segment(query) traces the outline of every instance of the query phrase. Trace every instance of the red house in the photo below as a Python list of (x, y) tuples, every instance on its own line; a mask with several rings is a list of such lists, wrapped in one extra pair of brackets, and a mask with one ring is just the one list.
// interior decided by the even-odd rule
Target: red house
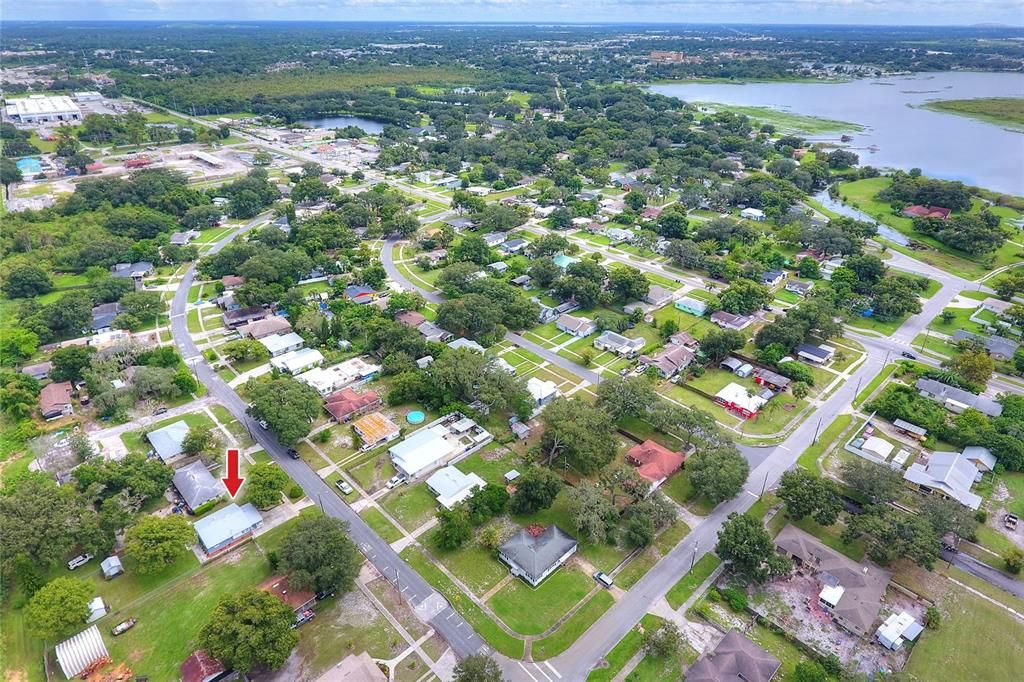
[(214, 682), (226, 676), (227, 670), (223, 663), (213, 658), (203, 650), (196, 650), (180, 665), (180, 678), (182, 682)]
[(383, 404), (380, 397), (374, 390), (359, 394), (349, 387), (328, 396), (325, 402), (325, 408), (334, 418), (338, 423), (343, 423), (377, 408)]
[(626, 460), (637, 466), (639, 475), (652, 483), (652, 489), (656, 488), (670, 476), (682, 467), (685, 459), (682, 454), (674, 452), (652, 440), (648, 439), (630, 449), (626, 454)]
[(916, 218), (935, 218), (943, 220), (948, 220), (951, 210), (947, 208), (936, 206), (925, 207), (920, 205), (911, 205), (902, 210), (902, 214), (907, 217)]

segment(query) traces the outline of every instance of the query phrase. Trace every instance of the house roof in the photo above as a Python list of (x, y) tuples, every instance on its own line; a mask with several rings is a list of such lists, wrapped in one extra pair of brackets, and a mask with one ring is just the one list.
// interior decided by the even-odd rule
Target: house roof
[(180, 665), (181, 682), (205, 682), (210, 678), (225, 672), (226, 668), (223, 663), (213, 658), (203, 650), (196, 650)]
[(219, 498), (226, 493), (226, 489), (221, 481), (213, 477), (202, 461), (196, 461), (177, 470), (173, 477), (173, 484), (188, 505), (193, 510), (209, 501)]
[(226, 311), (224, 314), (224, 318), (229, 321), (249, 320), (266, 317), (269, 314), (267, 308), (263, 306), (253, 306), (249, 307)]
[(769, 682), (782, 665), (778, 659), (734, 630), (731, 630), (719, 643), (712, 654), (704, 656), (689, 668), (686, 673), (686, 681), (691, 682)]
[(659, 350), (654, 356), (641, 356), (640, 361), (655, 366), (665, 375), (672, 375), (689, 365), (694, 360), (694, 353), (689, 349), (681, 345), (668, 345)]
[(535, 377), (530, 377), (527, 381), (527, 388), (534, 400), (538, 403), (554, 395), (559, 395), (559, 390), (554, 382), (547, 380), (542, 380)]
[(294, 609), (298, 609), (314, 599), (316, 595), (312, 591), (293, 588), (289, 585), (287, 576), (272, 576), (260, 585), (259, 589), (271, 593), (284, 603), (288, 605)]
[(573, 316), (568, 314), (563, 314), (557, 319), (556, 326), (575, 332), (594, 324), (593, 321), (586, 318)]
[(940, 491), (971, 509), (979, 509), (982, 498), (970, 490), (979, 474), (977, 466), (961, 453), (951, 452), (933, 452), (926, 464), (914, 463), (904, 472), (904, 479), (918, 485), (923, 485)]
[(709, 319), (714, 323), (724, 326), (740, 329), (750, 324), (751, 320), (750, 316), (740, 315), (735, 315), (722, 310), (712, 313)]
[(650, 285), (648, 292), (645, 298), (647, 301), (653, 303), (662, 301), (672, 297), (673, 293), (672, 291), (663, 287), (656, 285)]
[(380, 412), (375, 412), (361, 417), (354, 422), (353, 426), (362, 436), (367, 443), (375, 443), (385, 439), (392, 435), (400, 432), (400, 427)]
[(751, 413), (756, 413), (768, 400), (760, 395), (749, 395), (747, 390), (744, 386), (734, 383), (730, 383), (719, 391), (715, 396), (732, 405), (742, 408)]
[(730, 356), (724, 359), (720, 362), (720, 367), (728, 369), (734, 372), (743, 366), (743, 361), (735, 357)]
[(551, 525), (536, 537), (523, 527), (513, 536), (499, 547), (500, 553), (510, 561), (514, 562), (533, 582), (537, 582), (548, 570), (555, 566), (559, 559), (578, 544), (576, 539), (563, 531), (556, 525)]
[(699, 342), (691, 335), (687, 332), (681, 331), (670, 336), (668, 340), (671, 344), (693, 347), (699, 346)]
[(881, 438), (874, 436), (869, 436), (862, 444), (860, 449), (875, 454), (884, 459), (888, 458), (895, 446), (891, 443)]
[(916, 425), (901, 419), (896, 419), (893, 423), (896, 428), (907, 432), (922, 436), (927, 436), (927, 429)]
[(93, 307), (91, 312), (92, 322), (92, 328), (95, 330), (111, 326), (114, 320), (122, 311), (121, 305), (117, 302), (101, 304)]
[(275, 367), (282, 369), (291, 373), (301, 369), (322, 363), (325, 358), (319, 350), (310, 348), (300, 348), (271, 359), (271, 364)]
[(325, 401), (325, 408), (337, 421), (343, 421), (351, 415), (364, 409), (371, 405), (380, 404), (380, 396), (374, 390), (359, 394), (349, 387), (328, 396)]
[(782, 375), (767, 369), (759, 368), (753, 373), (765, 383), (771, 384), (783, 389), (785, 389), (791, 383), (791, 379)]
[(791, 525), (786, 525), (775, 539), (775, 545), (793, 556), (799, 557), (805, 565), (816, 571), (822, 583), (833, 586), (838, 585), (844, 588), (843, 594), (833, 611), (849, 626), (860, 634), (865, 635), (869, 632), (881, 609), (881, 602), (892, 576), (889, 572), (869, 562), (861, 564), (826, 546), (813, 536)]
[(441, 340), (451, 337), (451, 333), (430, 321), (425, 321), (416, 327), (421, 335), (428, 339), (432, 339), (432, 338)]
[(364, 285), (350, 285), (345, 288), (344, 293), (345, 297), (355, 301), (367, 300), (377, 292), (371, 287)]
[(189, 425), (183, 420), (179, 420), (166, 426), (148, 433), (147, 438), (160, 458), (165, 461), (173, 458), (182, 453), (182, 444), (189, 431)]
[(967, 446), (962, 450), (962, 455), (970, 461), (975, 464), (977, 468), (991, 471), (995, 466), (997, 461), (995, 457), (988, 448), (980, 446)]
[(447, 346), (452, 349), (467, 348), (483, 353), (485, 349), (480, 344), (475, 341), (461, 337), (459, 337), (449, 342)]
[(472, 496), (474, 490), (485, 486), (486, 482), (475, 473), (471, 472), (467, 474), (453, 466), (446, 466), (433, 473), (426, 481), (427, 486), (436, 493), (438, 503), (449, 509)]
[(118, 556), (110, 556), (101, 561), (101, 569), (105, 576), (110, 576), (123, 572), (122, 564)]
[(641, 337), (633, 339), (612, 331), (606, 329), (598, 338), (596, 342), (608, 345), (635, 350), (641, 350), (646, 344), (646, 340)]
[(440, 424), (418, 430), (403, 441), (391, 447), (389, 452), (396, 465), (409, 474), (413, 476), (437, 463), (452, 452), (452, 445), (447, 438), (449, 434), (448, 428)]
[(409, 310), (403, 310), (396, 314), (394, 318), (395, 321), (407, 326), (415, 328), (426, 321), (426, 317), (417, 311)]
[(272, 334), (260, 339), (260, 343), (273, 355), (279, 354), (283, 351), (290, 348), (295, 349), (296, 346), (301, 347), (304, 343), (304, 339), (298, 334), (292, 331), (281, 334)]
[(110, 657), (99, 629), (94, 625), (58, 644), (55, 650), (56, 657), (62, 671), (67, 679), (71, 679), (79, 675), (95, 662)]
[(1003, 357), (1012, 357), (1019, 346), (1018, 342), (999, 336), (981, 336), (965, 330), (956, 330), (953, 335), (953, 341), (958, 342), (966, 340), (974, 341), (981, 344), (989, 353), (996, 354)]
[(995, 401), (943, 383), (933, 379), (925, 378), (919, 378), (915, 385), (917, 390), (928, 394), (939, 401), (951, 400), (975, 409), (991, 417), (996, 417), (1002, 414), (1002, 405)]
[(53, 369), (53, 363), (49, 361), (44, 361), (46, 362), (25, 366), (20, 370), (20, 372), (29, 376), (35, 376), (46, 375)]
[(284, 317), (275, 315), (262, 320), (249, 323), (239, 328), (239, 333), (243, 336), (249, 336), (255, 338), (262, 338), (273, 334), (286, 333), (292, 329), (290, 322)]
[(685, 459), (682, 454), (674, 452), (652, 440), (648, 439), (642, 443), (634, 446), (626, 454), (626, 458), (638, 465), (638, 473), (644, 478), (654, 483), (661, 481), (680, 469)]
[(214, 548), (241, 535), (250, 529), (262, 523), (262, 517), (253, 504), (247, 503), (241, 506), (232, 503), (209, 515), (197, 521), (193, 525), (196, 533), (206, 548)]
[(804, 343), (798, 345), (796, 350), (798, 354), (808, 355), (820, 359), (824, 360), (831, 356), (832, 352), (830, 348)]
[(377, 666), (373, 659), (365, 651), (357, 655), (353, 654), (348, 655), (339, 663), (325, 672), (314, 682), (387, 682), (388, 678)]
[(42, 388), (39, 395), (39, 400), (40, 412), (44, 417), (52, 414), (61, 412), (65, 405), (71, 404), (71, 397), (72, 387), (70, 381), (50, 383)]

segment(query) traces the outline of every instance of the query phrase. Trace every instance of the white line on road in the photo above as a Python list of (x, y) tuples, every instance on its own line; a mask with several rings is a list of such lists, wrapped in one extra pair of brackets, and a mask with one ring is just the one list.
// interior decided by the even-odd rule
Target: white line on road
[(549, 661), (544, 661), (545, 665), (555, 674), (558, 679), (562, 678), (561, 674), (553, 667)]
[(537, 670), (548, 682), (552, 682), (552, 678), (547, 675), (540, 666), (539, 663), (534, 662), (533, 664)]
[(532, 675), (527, 668), (523, 664), (521, 661), (517, 661), (518, 664), (523, 670), (530, 678), (532, 680), (534, 680), (534, 682), (537, 682), (537, 678)]

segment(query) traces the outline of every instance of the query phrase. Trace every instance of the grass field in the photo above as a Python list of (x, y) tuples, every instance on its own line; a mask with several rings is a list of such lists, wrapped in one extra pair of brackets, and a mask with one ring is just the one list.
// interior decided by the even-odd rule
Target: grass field
[(608, 652), (604, 658), (605, 667), (596, 669), (588, 675), (587, 682), (610, 682), (636, 653), (640, 651), (643, 641), (643, 632), (657, 627), (664, 620), (652, 614), (645, 614), (638, 625), (632, 629)]
[(1014, 97), (982, 98), (950, 100), (941, 100), (927, 103), (922, 106), (926, 109), (968, 117), (999, 125), (1007, 126), (1017, 129), (1024, 129), (1024, 98)]
[(694, 102), (698, 106), (705, 107), (719, 111), (728, 111), (738, 114), (745, 115), (760, 122), (774, 125), (781, 132), (796, 132), (812, 134), (857, 131), (863, 130), (863, 126), (849, 122), (796, 114), (767, 107), (728, 105), (711, 102)]
[(544, 660), (558, 655), (567, 649), (598, 619), (613, 605), (614, 600), (608, 591), (602, 590), (596, 594), (553, 633), (547, 637), (532, 643), (532, 657), (534, 661)]
[(714, 554), (709, 553), (700, 558), (689, 572), (680, 579), (666, 594), (666, 600), (673, 609), (677, 609), (681, 606), (720, 564), (721, 560)]
[(411, 532), (428, 521), (434, 516), (437, 505), (434, 495), (432, 495), (424, 482), (410, 486), (401, 486), (383, 498), (381, 504), (407, 531)]
[(402, 533), (376, 508), (366, 508), (359, 514), (367, 524), (379, 535), (387, 542), (394, 542), (402, 537)]
[(508, 573), (507, 567), (501, 563), (486, 549), (473, 540), (457, 550), (449, 551), (442, 549), (437, 543), (437, 534), (433, 531), (429, 531), (420, 539), (436, 559), (440, 562), (477, 596), (482, 596), (500, 582)]
[(820, 435), (818, 441), (808, 446), (798, 459), (798, 464), (813, 473), (818, 474), (817, 458), (826, 452), (843, 431), (847, 428), (852, 420), (852, 415), (839, 415)]
[(519, 580), (514, 580), (500, 590), (489, 600), (489, 604), (497, 616), (514, 631), (527, 635), (540, 634), (553, 625), (561, 618), (592, 589), (594, 583), (589, 576), (574, 568), (562, 568), (544, 580), (538, 587), (534, 588)]

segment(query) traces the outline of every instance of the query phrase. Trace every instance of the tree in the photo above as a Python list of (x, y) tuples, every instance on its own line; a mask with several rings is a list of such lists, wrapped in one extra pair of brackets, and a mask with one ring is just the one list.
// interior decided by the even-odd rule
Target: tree
[(615, 455), (616, 447), (613, 422), (603, 410), (577, 398), (556, 398), (543, 411), (540, 418), (544, 428), (540, 449), (548, 464), (553, 466), (570, 467), (583, 474), (590, 474), (598, 471), (609, 463)]
[(146, 516), (125, 532), (125, 555), (136, 563), (138, 572), (144, 574), (159, 571), (187, 552), (187, 547), (195, 541), (195, 530), (183, 516), (173, 514), (165, 517)]
[(346, 593), (351, 590), (362, 563), (362, 556), (348, 534), (348, 525), (339, 520), (328, 516), (309, 517), (303, 516), (289, 531), (277, 553), (280, 568), (288, 574), (290, 584), (293, 588)]
[(667, 658), (676, 656), (683, 644), (683, 637), (678, 627), (673, 622), (665, 621), (655, 628), (651, 628), (644, 633), (642, 649), (645, 653), (656, 658)]
[(732, 330), (712, 330), (707, 333), (700, 344), (701, 351), (706, 355), (711, 362), (718, 362), (734, 351), (743, 347), (747, 341), (740, 332)]
[(266, 421), (282, 443), (290, 446), (310, 433), (312, 422), (322, 411), (322, 401), (320, 395), (311, 387), (288, 376), (279, 376), (268, 378), (252, 378), (245, 384), (251, 400), (250, 413), (255, 419)]
[(723, 447), (699, 449), (688, 461), (686, 467), (695, 490), (698, 494), (706, 497), (715, 504), (734, 497), (741, 491), (749, 473), (749, 464), (733, 445)]
[(716, 552), (721, 559), (729, 563), (732, 570), (756, 582), (763, 582), (773, 575), (781, 575), (791, 567), (789, 560), (776, 554), (773, 540), (760, 520), (746, 514), (738, 514), (732, 511), (718, 533)]
[(815, 385), (815, 378), (813, 372), (810, 367), (800, 362), (794, 361), (787, 361), (776, 365), (779, 373), (798, 382), (801, 382), (809, 386)]
[(16, 558), (22, 557), (43, 567), (55, 565), (69, 554), (77, 543), (79, 530), (89, 519), (80, 498), (72, 486), (60, 486), (47, 474), (41, 472), (28, 474), (14, 482), (8, 482), (0, 494), (0, 560), (6, 566)]
[(549, 258), (542, 257), (535, 260), (529, 269), (528, 273), (533, 283), (542, 288), (549, 288), (562, 274), (562, 269)]
[(444, 550), (456, 550), (473, 537), (473, 531), (468, 512), (464, 505), (457, 505), (453, 510), (442, 508), (437, 512), (438, 524), (436, 535), (438, 545)]
[(625, 378), (616, 376), (598, 384), (597, 389), (598, 405), (615, 421), (625, 417), (638, 417), (646, 413), (647, 409), (658, 400), (658, 395), (649, 379), (643, 376), (633, 376)]
[(632, 547), (645, 547), (650, 545), (653, 541), (656, 535), (656, 530), (654, 522), (649, 516), (641, 515), (631, 515), (626, 524), (625, 535), (625, 540), (628, 545)]
[(220, 348), (221, 352), (233, 362), (247, 362), (257, 360), (264, 360), (269, 359), (270, 355), (269, 351), (264, 345), (253, 339), (239, 339), (225, 344)]
[(275, 506), (281, 502), (281, 494), (285, 486), (290, 480), (287, 474), (277, 465), (270, 463), (260, 463), (250, 466), (246, 478), (247, 485), (246, 500), (262, 510)]
[(36, 333), (19, 327), (9, 327), (0, 338), (0, 365), (13, 365), (29, 358), (38, 350), (39, 338)]
[(798, 521), (806, 516), (812, 516), (815, 522), (824, 526), (829, 526), (835, 523), (842, 508), (842, 504), (837, 486), (829, 479), (819, 477), (803, 469), (796, 469), (783, 473), (777, 495), (786, 503), (788, 516)]
[(625, 197), (625, 203), (632, 211), (641, 211), (647, 204), (647, 198), (641, 191), (629, 191)]
[(1024, 551), (1017, 547), (1013, 547), (1006, 551), (1003, 557), (1007, 571), (1015, 575), (1020, 573), (1024, 567)]
[(49, 293), (54, 288), (49, 273), (43, 267), (34, 263), (22, 263), (13, 266), (7, 272), (1, 287), (4, 294), (10, 298), (29, 298)]
[(456, 665), (453, 671), (453, 682), (504, 682), (501, 670), (496, 661), (492, 658), (483, 654), (475, 654), (461, 659)]
[(906, 556), (922, 567), (930, 570), (939, 555), (940, 538), (926, 517), (919, 515), (908, 514), (889, 506), (874, 505), (861, 514), (850, 517), (842, 536), (842, 541), (848, 544), (860, 539), (866, 543), (868, 556), (875, 562), (885, 565), (902, 556)]
[(17, 166), (14, 160), (5, 157), (0, 159), (0, 183), (4, 186), (6, 198), (10, 199), (10, 185), (22, 181), (23, 177), (21, 170)]
[(794, 682), (828, 682), (829, 677), (824, 668), (819, 662), (807, 660), (809, 661), (803, 661), (797, 664), (794, 670)]
[(452, 250), (452, 257), (458, 261), (462, 261), (471, 262), (481, 266), (489, 263), (493, 260), (494, 255), (490, 247), (481, 235), (470, 234), (465, 236)]
[(621, 266), (612, 269), (609, 274), (608, 288), (619, 301), (625, 302), (644, 299), (649, 290), (650, 284), (645, 275), (639, 269), (628, 266)]
[(510, 501), (509, 507), (511, 512), (516, 515), (530, 515), (550, 507), (564, 485), (561, 478), (546, 468), (540, 467), (530, 467), (515, 482), (516, 490)]
[(568, 491), (568, 511), (577, 531), (592, 542), (596, 543), (611, 540), (611, 534), (617, 526), (619, 519), (618, 511), (600, 486), (583, 481)]
[(220, 207), (211, 205), (199, 205), (188, 209), (181, 219), (182, 226), (191, 229), (201, 229), (210, 227), (219, 223), (222, 218), (224, 213), (224, 209)]
[(759, 309), (772, 300), (773, 296), (771, 292), (767, 287), (747, 279), (738, 279), (720, 296), (722, 309), (733, 314), (748, 314)]
[(943, 536), (951, 532), (956, 539), (963, 538), (974, 540), (979, 522), (975, 515), (975, 512), (953, 500), (933, 495), (922, 495), (918, 501), (918, 508), (922, 516), (926, 518), (937, 535)]
[(887, 466), (883, 466), (860, 458), (852, 458), (844, 463), (841, 470), (841, 478), (849, 485), (866, 496), (872, 504), (883, 505), (898, 499), (903, 489), (903, 482), (901, 474)]
[(213, 447), (216, 441), (211, 427), (199, 425), (190, 427), (182, 443), (182, 450), (186, 455), (195, 456), (209, 452)]
[(983, 386), (988, 382), (995, 370), (995, 362), (983, 348), (966, 348), (957, 356), (945, 363), (946, 368), (966, 380)]
[(38, 638), (48, 640), (58, 639), (82, 627), (89, 614), (89, 602), (93, 596), (93, 586), (86, 581), (70, 577), (58, 577), (43, 586), (32, 596), (26, 608), (25, 617), (29, 630)]
[(247, 673), (258, 667), (274, 670), (283, 666), (298, 641), (298, 635), (294, 629), (295, 613), (292, 608), (270, 593), (255, 587), (241, 592), (225, 595), (197, 636), (197, 644), (212, 657), (223, 662), (227, 668)]
[(68, 167), (76, 169), (80, 175), (85, 175), (87, 172), (87, 167), (94, 163), (94, 159), (87, 154), (81, 152), (77, 152), (67, 159), (66, 164)]
[(805, 257), (799, 261), (798, 271), (801, 277), (809, 279), (821, 279), (821, 274), (820, 265), (816, 259), (809, 257)]

